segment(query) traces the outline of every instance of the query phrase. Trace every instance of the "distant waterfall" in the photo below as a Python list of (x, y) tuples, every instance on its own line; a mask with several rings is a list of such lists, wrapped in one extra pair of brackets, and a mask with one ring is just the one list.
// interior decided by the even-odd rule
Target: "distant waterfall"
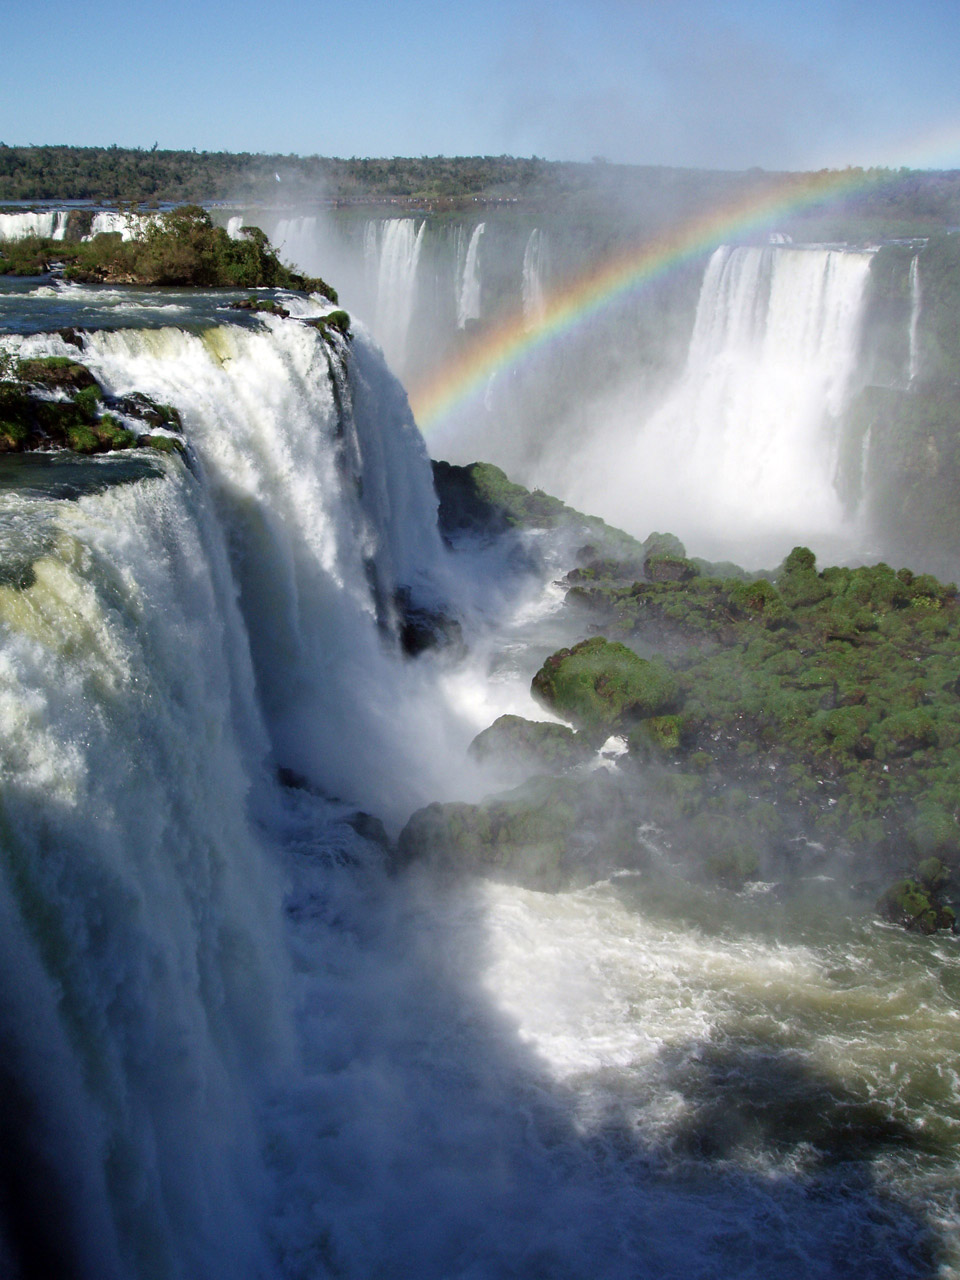
[(314, 270), (313, 262), (317, 255), (317, 246), (318, 232), (316, 216), (303, 216), (289, 219), (282, 219), (277, 225), (271, 238), (282, 261), (295, 266), (300, 270), (310, 272)]
[(414, 219), (388, 219), (378, 222), (369, 222), (365, 230), (364, 255), (375, 301), (373, 329), (392, 368), (399, 371), (404, 367), (410, 325), (416, 300), (417, 272), (426, 226), (425, 220), (418, 227)]
[(236, 240), (240, 238), (241, 233), (241, 229), (245, 224), (245, 220), (243, 215), (233, 215), (227, 220), (226, 229), (228, 235), (231, 239)]
[(88, 240), (97, 235), (106, 233), (113, 234), (119, 233), (124, 241), (132, 240), (141, 235), (154, 216), (110, 211), (100, 211), (94, 214), (89, 235), (83, 238)]
[(921, 306), (921, 291), (919, 273), (919, 255), (914, 255), (911, 263), (909, 275), (909, 284), (911, 304), (908, 337), (909, 342), (908, 353), (908, 385), (912, 384), (918, 376), (919, 370), (919, 358), (918, 331)]
[(530, 234), (525, 248), (522, 269), (521, 292), (524, 321), (527, 328), (532, 329), (542, 320), (545, 309), (544, 279), (546, 254), (545, 237), (540, 229), (535, 228)]
[[(867, 253), (782, 247), (720, 248), (713, 253), (704, 275), (685, 367), (675, 387), (644, 423), (621, 402), (607, 415), (619, 422), (575, 453), (570, 467), (572, 499), (635, 531), (666, 527), (679, 533), (699, 554), (774, 563), (801, 534), (809, 539), (842, 537), (846, 517), (835, 484), (839, 452), (839, 423), (856, 365), (861, 312), (870, 259)], [(611, 457), (621, 478), (611, 480)]]
[(62, 240), (66, 230), (68, 214), (66, 210), (54, 211), (11, 213), (0, 213), (0, 241), (17, 240), (32, 236)]
[(485, 222), (480, 222), (474, 229), (470, 238), (464, 261), (458, 294), (457, 317), (458, 328), (463, 329), (469, 320), (478, 319), (481, 313), (481, 282), (478, 261), (479, 242), (486, 226)]

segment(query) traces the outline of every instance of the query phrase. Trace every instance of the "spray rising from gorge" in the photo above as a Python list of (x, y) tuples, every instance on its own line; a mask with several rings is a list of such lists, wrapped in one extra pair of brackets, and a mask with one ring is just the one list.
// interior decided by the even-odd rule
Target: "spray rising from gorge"
[[(791, 535), (851, 545), (871, 501), (888, 427), (878, 410), (919, 392), (933, 360), (931, 259), (913, 244), (895, 260), (889, 299), (870, 294), (878, 253), (786, 245), (721, 247), (519, 368), (506, 364), (424, 444), (392, 367), (422, 368), (470, 345), (507, 306), (528, 335), (543, 323), (564, 254), (556, 227), (503, 224), (487, 209), (482, 219), (286, 217), (283, 234), (316, 272), (340, 254), (348, 316), (320, 297), (5, 282), (0, 290), (5, 412), (25, 386), (40, 425), (75, 412), (129, 429), (128, 453), (10, 453), (0, 488), (0, 676), (2, 864), (0, 1268), (18, 1279), (179, 1280), (549, 1276), (612, 1280), (763, 1277), (774, 1267), (803, 1279), (960, 1276), (954, 1152), (960, 1117), (954, 940), (946, 930), (925, 938), (881, 922), (872, 904), (906, 848), (926, 857), (950, 826), (939, 746), (960, 726), (949, 637), (957, 605), (927, 574), (827, 569), (802, 552), (772, 580), (692, 561), (656, 524), (722, 552), (739, 539), (772, 564)], [(657, 688), (642, 720), (589, 725), (530, 691), (586, 635), (587, 656), (612, 651)], [(589, 504), (620, 504), (643, 543), (495, 473), (428, 462), (449, 445)], [(899, 822), (890, 840), (867, 806), (875, 783)], [(162, 452), (141, 415), (161, 417)]]

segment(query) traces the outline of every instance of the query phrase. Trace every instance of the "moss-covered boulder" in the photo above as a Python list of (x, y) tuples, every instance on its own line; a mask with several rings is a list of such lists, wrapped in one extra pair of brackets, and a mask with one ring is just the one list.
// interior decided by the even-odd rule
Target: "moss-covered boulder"
[(351, 319), (349, 313), (342, 309), (337, 309), (327, 313), (322, 317), (307, 319), (304, 324), (317, 330), (325, 337), (329, 337), (333, 330), (348, 339), (351, 335)]
[(676, 710), (680, 696), (679, 685), (670, 670), (661, 662), (644, 659), (621, 643), (608, 641), (605, 637), (594, 637), (550, 656), (534, 677), (531, 688), (533, 695), (550, 710), (593, 736), (633, 725), (644, 718), (663, 715)]
[(647, 578), (654, 582), (688, 582), (698, 575), (697, 566), (691, 561), (681, 556), (660, 554), (648, 556), (644, 562), (644, 571)]
[[(881, 896), (876, 905), (876, 909), (883, 919), (901, 926), (910, 931), (931, 934), (943, 928), (952, 928), (956, 922), (956, 915), (953, 909), (942, 901), (941, 894), (949, 878), (949, 874), (941, 879), (941, 870), (946, 870), (935, 858), (921, 864), (917, 877), (900, 880), (889, 887)], [(926, 872), (927, 878), (921, 878), (920, 871)]]
[(648, 717), (642, 720), (629, 736), (629, 744), (631, 755), (642, 759), (651, 756), (672, 756), (681, 751), (683, 740), (683, 717), (675, 714)]
[(582, 777), (534, 778), (513, 790), (487, 798), (479, 804), (456, 803), (432, 804), (413, 814), (397, 841), (399, 865), (422, 863), (448, 873), (478, 874), (540, 890), (556, 891), (593, 882), (621, 868), (639, 866), (641, 855), (636, 834), (637, 820), (621, 782), (603, 770)]
[(291, 312), (275, 299), (259, 299), (255, 297), (251, 297), (230, 303), (230, 308), (247, 311), (259, 314), (267, 314), (276, 316), (280, 318), (289, 318)]
[(469, 748), (469, 754), (477, 762), (520, 777), (541, 773), (563, 773), (584, 763), (593, 756), (593, 747), (567, 726), (551, 722), (536, 722), (514, 715), (504, 715), (475, 737)]
[(18, 361), (17, 372), (18, 380), (25, 384), (47, 388), (77, 391), (97, 386), (96, 380), (85, 365), (66, 357), (41, 357)]
[(140, 392), (134, 392), (127, 395), (109, 400), (111, 407), (154, 428), (161, 427), (179, 432), (184, 431), (180, 413), (174, 406), (159, 402)]
[(94, 454), (146, 445), (166, 451), (183, 450), (182, 441), (169, 436), (131, 430), (121, 419), (119, 414), (154, 428), (182, 431), (182, 424), (175, 408), (158, 404), (140, 392), (121, 397), (107, 397), (88, 368), (71, 358), (51, 357), (21, 360), (4, 370), (0, 385), (0, 454), (65, 448), (78, 454)]

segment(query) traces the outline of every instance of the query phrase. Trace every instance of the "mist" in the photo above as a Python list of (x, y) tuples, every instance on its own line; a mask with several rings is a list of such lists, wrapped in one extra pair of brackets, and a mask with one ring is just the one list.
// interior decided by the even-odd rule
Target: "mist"
[[(454, 462), (491, 461), (528, 488), (541, 488), (644, 539), (653, 528), (674, 531), (694, 556), (771, 568), (798, 542), (808, 542), (821, 557), (848, 563), (885, 552), (883, 536), (870, 517), (864, 454), (858, 461), (847, 421), (860, 390), (872, 379), (866, 323), (871, 257), (869, 249), (805, 244), (805, 219), (785, 216), (749, 237), (679, 262), (555, 337), (493, 366), (482, 387), (452, 403), (436, 421), (421, 422), (432, 455)], [(624, 169), (600, 163), (571, 171), (563, 196), (552, 200), (540, 184), (534, 198), (490, 197), (458, 207), (433, 208), (429, 199), (401, 213), (385, 206), (340, 206), (314, 200), (266, 203), (232, 216), (260, 223), (287, 261), (336, 281), (342, 306), (367, 327), (416, 405), (433, 383), (508, 322), (534, 336), (553, 298), (615, 257), (677, 225), (774, 187), (774, 175)]]

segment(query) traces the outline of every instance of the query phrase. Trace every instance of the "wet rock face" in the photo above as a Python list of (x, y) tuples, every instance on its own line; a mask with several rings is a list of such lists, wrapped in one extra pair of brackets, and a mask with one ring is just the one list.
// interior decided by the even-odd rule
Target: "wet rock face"
[(432, 649), (463, 649), (462, 629), (459, 621), (441, 609), (416, 601), (408, 587), (400, 587), (394, 595), (394, 605), (397, 615), (399, 640), (404, 652), (411, 658)]

